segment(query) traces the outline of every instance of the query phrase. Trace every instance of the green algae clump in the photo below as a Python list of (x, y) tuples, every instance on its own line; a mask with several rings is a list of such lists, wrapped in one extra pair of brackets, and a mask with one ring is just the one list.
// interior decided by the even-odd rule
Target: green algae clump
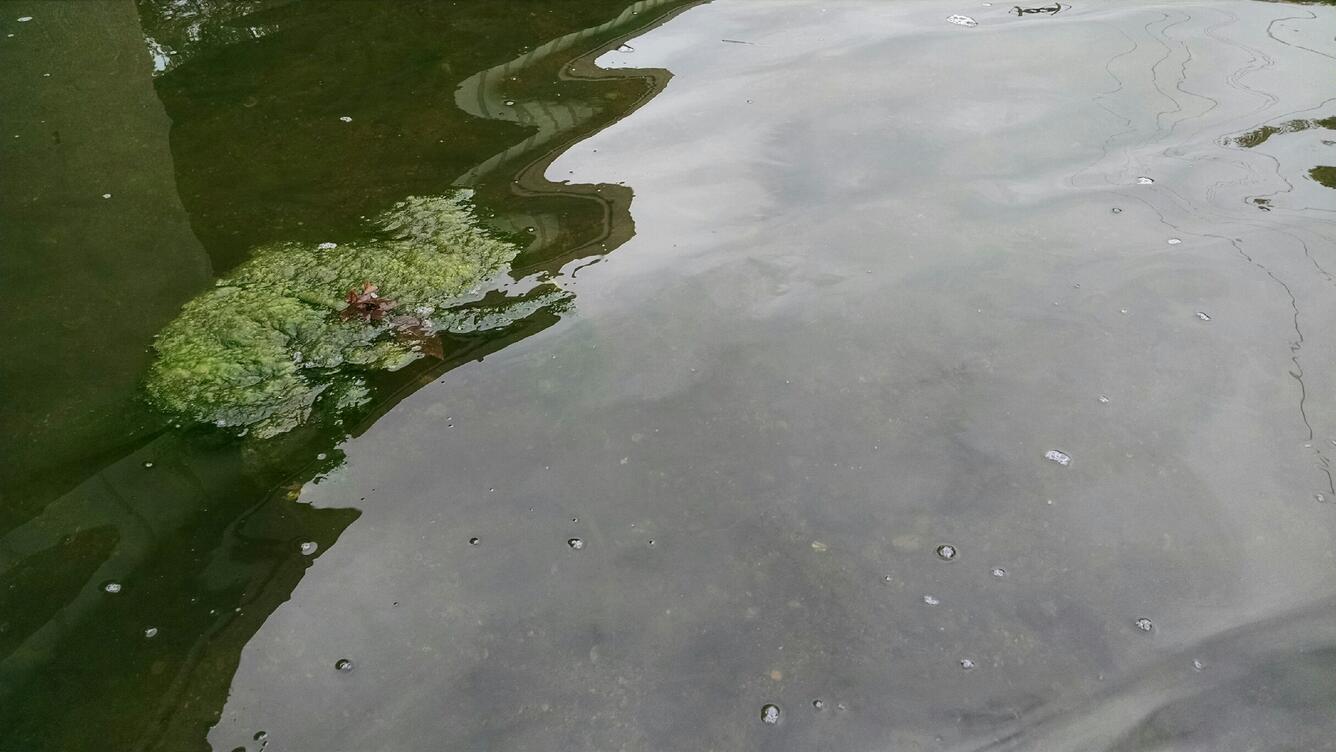
[[(180, 314), (160, 332), (153, 346), (157, 354), (144, 384), (151, 402), (164, 411), (192, 420), (237, 429), (260, 439), (288, 431), (306, 421), (322, 395), (336, 412), (368, 400), (359, 372), (398, 369), (421, 357), (421, 338), (435, 332), (429, 318), (498, 273), (516, 256), (518, 248), (485, 232), (474, 219), (467, 191), (448, 195), (405, 199), (372, 221), (373, 238), (343, 245), (280, 243), (259, 247), (242, 265), (184, 306)], [(394, 316), (372, 321), (348, 316), (344, 297), (371, 282), (392, 305)]]

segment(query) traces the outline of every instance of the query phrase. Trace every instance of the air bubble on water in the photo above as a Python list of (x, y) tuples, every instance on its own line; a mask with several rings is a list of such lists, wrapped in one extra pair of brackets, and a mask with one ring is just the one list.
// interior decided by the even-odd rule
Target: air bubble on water
[(825, 704), (821, 699), (815, 699), (812, 703), (814, 709), (819, 711), (825, 708)]
[(978, 22), (969, 16), (954, 14), (945, 19), (950, 23), (966, 27), (974, 27), (978, 25)]
[(122, 588), (121, 584), (114, 581), (106, 583), (103, 587), (104, 591), (111, 594), (115, 594), (121, 592)]
[(1054, 449), (1048, 451), (1044, 454), (1044, 458), (1048, 460), (1056, 463), (1064, 467), (1070, 465), (1072, 458), (1067, 454), (1059, 450)]
[(779, 707), (774, 704), (765, 704), (761, 710), (761, 718), (762, 722), (768, 725), (774, 725), (779, 723), (781, 711)]
[(350, 659), (342, 658), (337, 660), (334, 666), (337, 671), (342, 672), (350, 672), (353, 668), (353, 663)]
[(113, 198), (111, 193), (104, 193), (103, 195), (102, 193), (102, 198), (107, 199)]
[(516, 104), (515, 100), (505, 100), (504, 103), (507, 106), (513, 106)]
[(969, 658), (962, 658), (959, 662), (962, 669), (967, 671), (976, 668), (976, 662)]
[(585, 547), (585, 543), (582, 539), (578, 538), (570, 538), (567, 542), (569, 547), (575, 550), (581, 550)]
[(308, 541), (306, 542), (302, 542), (299, 547), (301, 554), (309, 556), (315, 553), (318, 549), (318, 544), (313, 541)]
[(1137, 183), (1143, 185), (1147, 185), (1152, 184), (1156, 181), (1149, 177), (1143, 176), (1137, 178)]
[(157, 635), (159, 631), (158, 628), (150, 626), (143, 631), (145, 638), (151, 639)]
[(941, 601), (936, 597), (930, 594), (925, 594), (922, 598), (923, 602), (928, 605), (933, 606), (939, 605)]
[(316, 459), (319, 461), (323, 461), (327, 458), (327, 454), (323, 452), (316, 454)]
[(350, 116), (344, 115), (345, 116), (340, 116), (339, 120), (345, 123), (349, 123), (353, 120)]
[(992, 576), (999, 578), (1005, 577), (1008, 574), (1004, 568), (996, 567), (991, 570)]
[(1212, 317), (1208, 314), (1199, 310), (1196, 315), (1200, 320), (1205, 321), (1211, 321)]
[(936, 548), (936, 553), (939, 558), (943, 560), (949, 561), (955, 558), (958, 552), (956, 548), (949, 544), (942, 544)]
[(1143, 617), (1138, 619), (1134, 622), (1137, 629), (1144, 632), (1149, 632), (1153, 630), (1153, 623), (1148, 619)]
[(475, 546), (480, 543), (480, 539), (477, 537), (471, 537), (468, 541), (469, 544)]

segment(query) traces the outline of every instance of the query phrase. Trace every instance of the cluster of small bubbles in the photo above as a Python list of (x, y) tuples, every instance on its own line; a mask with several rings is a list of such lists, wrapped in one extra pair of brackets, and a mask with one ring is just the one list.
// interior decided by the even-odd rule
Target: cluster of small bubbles
[(151, 639), (157, 635), (159, 631), (158, 628), (150, 626), (145, 629), (143, 633), (146, 639)]
[(765, 704), (761, 710), (761, 718), (762, 722), (768, 725), (774, 725), (779, 723), (781, 711), (779, 707), (774, 704)]
[(1001, 578), (1006, 576), (1008, 574), (1004, 568), (996, 567), (991, 570), (991, 574), (995, 577)]
[(1134, 622), (1137, 629), (1144, 632), (1149, 632), (1153, 630), (1153, 624), (1149, 619), (1142, 617), (1144, 618), (1139, 618)]
[(1200, 320), (1205, 321), (1211, 321), (1212, 317), (1208, 314), (1199, 310), (1196, 315)]
[(317, 245), (317, 250), (331, 250), (337, 248), (337, 244), (333, 242), (322, 242)]
[(1059, 450), (1049, 450), (1044, 454), (1044, 458), (1048, 460), (1056, 463), (1064, 467), (1068, 466), (1071, 462), (1071, 456)]
[(342, 672), (350, 672), (353, 668), (353, 662), (345, 657), (337, 660), (334, 666), (337, 671)]
[(299, 547), (300, 553), (308, 556), (314, 554), (318, 549), (318, 544), (313, 541), (307, 541), (301, 543)]
[(976, 666), (976, 662), (969, 658), (964, 658), (959, 661), (960, 665), (963, 670), (973, 670)]
[(122, 588), (121, 584), (114, 581), (106, 583), (103, 587), (105, 592), (113, 594), (121, 592)]
[(813, 708), (819, 711), (824, 709), (825, 703), (820, 699), (816, 699), (812, 701)]
[(582, 550), (585, 546), (585, 542), (581, 539), (577, 537), (568, 539), (567, 543), (569, 547), (575, 550)]
[(957, 549), (953, 546), (949, 544), (941, 544), (936, 549), (936, 554), (940, 559), (948, 561), (953, 560), (957, 554)]
[(480, 543), (480, 539), (477, 537), (471, 537), (468, 541), (469, 544), (475, 546)]
[(930, 594), (925, 594), (922, 599), (924, 603), (930, 606), (934, 606), (939, 605), (941, 601), (936, 597)]

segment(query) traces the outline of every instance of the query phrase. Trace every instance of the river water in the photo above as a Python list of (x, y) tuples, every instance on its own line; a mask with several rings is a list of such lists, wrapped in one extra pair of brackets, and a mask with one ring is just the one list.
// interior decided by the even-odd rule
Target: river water
[[(138, 88), (115, 96), (140, 129), (104, 182), (135, 172), (140, 203), (80, 239), (65, 221), (107, 209), (87, 171), (7, 143), (4, 220), (30, 255), (50, 243), (71, 272), (7, 260), (51, 297), (105, 293), (76, 248), (144, 255), (121, 268), (159, 312), (109, 326), (120, 348), (100, 356), (97, 318), (23, 306), (10, 330), (62, 320), (60, 348), (5, 369), (24, 399), (3, 417), (29, 476), (11, 470), (5, 538), (4, 749), (425, 750), (1336, 750), (1336, 343), (1336, 194), (1312, 170), (1336, 158), (1335, 48), (1336, 7), (1255, 2), (1083, 2), (1026, 12), (998, 3), (718, 0), (708, 3), (541, 3), (535, 11), (362, 3), (354, 11), (278, 3), (172, 54), (148, 0), (120, 17)], [(256, 244), (281, 237), (317, 241), (399, 197), (469, 185), (500, 226), (534, 236), (493, 297), (557, 286), (565, 303), (449, 345), (441, 358), (378, 382), (375, 408), (351, 427), (309, 429), (266, 443), (173, 426), (130, 397), (154, 330)], [(46, 54), (79, 48), (70, 76), (100, 55), (67, 6), (37, 5), (32, 22), (3, 21), (11, 47), (47, 22)], [(5, 124), (28, 139), (60, 116), (98, 133), (76, 91), (5, 110)], [(39, 214), (13, 169), (51, 175), (60, 209)], [(29, 54), (23, 86), (36, 99), (44, 70)], [(23, 348), (58, 336), (8, 333)], [(49, 406), (82, 389), (68, 417)], [(97, 309), (125, 318), (124, 300)], [(47, 370), (77, 386), (41, 383)]]

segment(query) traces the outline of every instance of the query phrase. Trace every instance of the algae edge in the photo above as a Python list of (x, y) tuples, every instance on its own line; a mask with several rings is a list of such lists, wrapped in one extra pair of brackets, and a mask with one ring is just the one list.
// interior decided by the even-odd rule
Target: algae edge
[[(520, 248), (485, 231), (476, 220), (467, 190), (444, 195), (407, 198), (370, 221), (371, 239), (342, 244), (275, 243), (254, 249), (247, 261), (188, 303), (154, 340), (155, 357), (144, 384), (151, 405), (184, 421), (206, 423), (256, 438), (269, 438), (304, 424), (317, 406), (336, 415), (371, 400), (364, 376), (375, 370), (397, 370), (420, 358), (437, 332), (451, 330), (456, 316), (445, 309), (508, 266)], [(385, 298), (395, 301), (394, 316), (376, 320), (340, 315), (350, 290), (360, 290), (365, 283), (375, 284)], [(498, 315), (492, 325), (503, 326), (533, 311), (522, 297), (513, 316)], [(445, 325), (439, 326), (430, 317), (439, 312)]]

